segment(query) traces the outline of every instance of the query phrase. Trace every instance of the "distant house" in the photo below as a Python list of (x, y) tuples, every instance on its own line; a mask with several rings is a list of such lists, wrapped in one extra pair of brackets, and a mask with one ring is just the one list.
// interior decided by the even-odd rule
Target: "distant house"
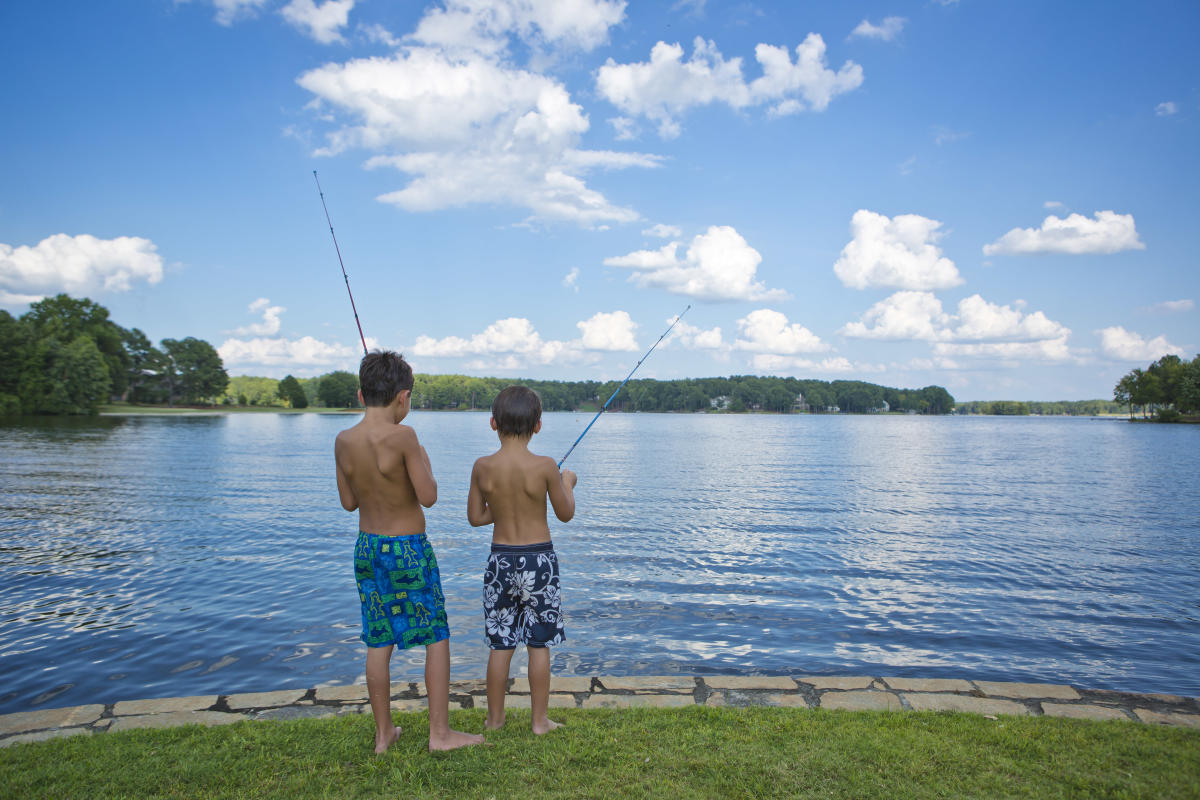
[(802, 393), (798, 393), (793, 404), (793, 410), (804, 412), (809, 411), (809, 404), (806, 402)]
[(714, 398), (710, 398), (710, 408), (717, 410), (727, 410), (730, 397), (723, 395)]
[(890, 407), (889, 403), (884, 399), (881, 406), (873, 409), (872, 410), (873, 413), (886, 413), (890, 411)]
[(836, 405), (830, 405), (825, 408), (826, 413), (840, 413), (840, 408)]

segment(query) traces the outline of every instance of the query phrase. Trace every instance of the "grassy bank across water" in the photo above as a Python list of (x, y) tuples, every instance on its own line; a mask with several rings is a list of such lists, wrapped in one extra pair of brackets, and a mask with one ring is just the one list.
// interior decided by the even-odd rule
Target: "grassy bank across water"
[[(1123, 722), (918, 712), (906, 713), (698, 707), (681, 709), (553, 710), (566, 727), (540, 738), (529, 732), (529, 711), (513, 710), (504, 730), (487, 734), (489, 746), (433, 755), (425, 751), (427, 723), (424, 713), (395, 713), (404, 731), (393, 750), (379, 758), (371, 754), (373, 723), (368, 715), (153, 730), (87, 735), (19, 745), (0, 750), (0, 795), (7, 797), (204, 797), (209, 798), (308, 797), (670, 797), (675, 798), (800, 797), (911, 798), (922, 797), (1200, 797), (1200, 731)], [(451, 723), (464, 731), (482, 730), (482, 710), (452, 711)]]

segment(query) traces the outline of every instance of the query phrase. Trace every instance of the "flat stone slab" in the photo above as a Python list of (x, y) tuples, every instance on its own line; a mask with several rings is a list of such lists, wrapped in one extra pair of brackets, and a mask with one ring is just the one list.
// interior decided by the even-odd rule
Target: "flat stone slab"
[(1082, 698), (1077, 691), (1070, 686), (1057, 684), (974, 681), (975, 685), (986, 695), (1003, 697), (1027, 699), (1038, 698), (1049, 698), (1069, 700), (1078, 700)]
[[(418, 712), (428, 710), (428, 702), (427, 698), (401, 698), (401, 699), (391, 699), (391, 707), (393, 711), (410, 712)], [(460, 708), (461, 704), (452, 700), (448, 702), (450, 708)]]
[(97, 704), (19, 712), (0, 716), (0, 735), (29, 732), (41, 729), (79, 726), (91, 724), (99, 719), (104, 710), (104, 706)]
[(234, 710), (241, 710), (255, 708), (275, 707), (294, 704), (300, 700), (308, 691), (304, 689), (295, 689), (266, 692), (249, 693), (229, 695), (227, 699), (227, 706)]
[[(486, 691), (486, 680), (479, 679), (475, 680), (451, 681), (449, 687), (450, 693), (455, 694), (468, 694)], [(426, 696), (425, 683), (421, 683), (417, 685), (421, 696)]]
[(726, 706), (743, 707), (769, 705), (767, 706), (808, 708), (808, 704), (803, 695), (796, 692), (748, 695), (738, 690), (713, 691), (704, 704), (713, 707), (722, 707)]
[(1196, 728), (1200, 728), (1200, 715), (1171, 712), (1161, 712), (1143, 708), (1135, 708), (1134, 713), (1142, 722)]
[(598, 708), (662, 707), (680, 707), (691, 706), (695, 704), (694, 699), (689, 695), (674, 694), (664, 695), (632, 695), (594, 694), (584, 699), (582, 707), (591, 709)]
[(212, 711), (196, 711), (192, 712), (170, 712), (138, 716), (118, 717), (109, 730), (113, 732), (151, 728), (165, 728), (196, 724), (207, 726), (229, 724), (248, 719), (247, 715)]
[(216, 695), (124, 701), (116, 702), (113, 713), (116, 716), (139, 715), (184, 711), (198, 711), (207, 709), (214, 705), (218, 699)]
[(70, 728), (54, 729), (16, 735), (0, 740), (0, 747), (7, 747), (19, 743), (43, 741), (51, 739), (67, 737), (92, 733), (89, 729), (80, 727)]
[[(949, 694), (906, 693), (902, 696), (913, 710), (922, 711), (952, 711), (991, 715), (1028, 715), (1029, 711), (1024, 705), (1008, 700)], [(824, 707), (824, 696), (821, 703)]]
[[(552, 676), (550, 686), (551, 692), (566, 693), (581, 693), (590, 691), (592, 679), (588, 677), (566, 676)], [(509, 691), (511, 693), (523, 693), (528, 694), (530, 690), (528, 678), (523, 676), (515, 678)]]
[(646, 690), (660, 691), (665, 690), (693, 690), (695, 686), (695, 679), (691, 676), (600, 676), (599, 681), (606, 690), (629, 690), (633, 691)]
[(793, 678), (798, 682), (810, 685), (819, 690), (844, 690), (867, 689), (872, 685), (874, 678), (867, 676), (804, 676)]
[(1041, 705), (1043, 712), (1046, 716), (1103, 721), (1108, 720), (1118, 720), (1131, 721), (1129, 717), (1119, 709), (1106, 706), (1101, 706), (1090, 704), (1064, 704), (1043, 702)]
[[(557, 694), (551, 693), (548, 698), (548, 708), (576, 708), (577, 704), (574, 696), (570, 694)], [(531, 698), (527, 695), (507, 695), (505, 701), (504, 709), (523, 709), (527, 710), (531, 708)], [(487, 696), (474, 698), (474, 707), (478, 709), (488, 709)]]
[(315, 698), (318, 702), (341, 701), (355, 702), (369, 700), (368, 691), (366, 685), (344, 685), (340, 686), (319, 687), (316, 689)]
[(796, 690), (796, 683), (792, 678), (784, 676), (703, 676), (702, 681), (712, 689), (762, 690)]
[(974, 689), (968, 681), (959, 679), (933, 679), (886, 677), (882, 678), (890, 688), (901, 691), (924, 692), (970, 692)]
[(890, 692), (878, 691), (843, 691), (841, 692), (827, 692), (820, 697), (820, 707), (829, 710), (864, 711), (899, 711), (904, 709), (898, 696)]

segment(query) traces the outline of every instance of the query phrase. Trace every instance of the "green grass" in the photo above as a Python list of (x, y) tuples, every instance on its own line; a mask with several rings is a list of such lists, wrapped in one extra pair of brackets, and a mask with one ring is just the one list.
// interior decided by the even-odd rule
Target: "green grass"
[[(487, 735), (491, 746), (431, 755), (426, 752), (425, 714), (396, 714), (405, 731), (394, 749), (380, 758), (372, 755), (373, 725), (369, 715), (287, 722), (256, 722), (211, 728), (194, 727), (75, 737), (0, 748), (0, 793), (5, 797), (103, 798), (184, 797), (387, 798), (628, 797), (708, 798), (811, 797), (895, 798), (1032, 797), (1125, 798), (1200, 797), (1200, 732), (1128, 722), (1095, 722), (1041, 717), (988, 719), (965, 714), (842, 712), (764, 708), (554, 710), (567, 727), (539, 739), (528, 730), (529, 711), (511, 711), (506, 729)], [(452, 724), (467, 731), (482, 731), (482, 710), (452, 712)]]

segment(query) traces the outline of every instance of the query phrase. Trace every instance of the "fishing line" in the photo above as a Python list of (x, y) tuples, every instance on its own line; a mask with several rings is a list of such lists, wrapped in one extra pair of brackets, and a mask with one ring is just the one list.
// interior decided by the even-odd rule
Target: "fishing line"
[(326, 204), (323, 192), (320, 185), (316, 169), (313, 173), (327, 221), (344, 278), (347, 290), (358, 329), (364, 352), (364, 356), (367, 355), (367, 348), (348, 279), (347, 275)]
[(675, 319), (667, 329), (642, 357), (627, 376), (615, 390), (595, 416), (558, 463), (559, 470), (567, 458), (579, 443), (617, 395), (621, 389), (626, 384), (641, 365), (661, 342), (671, 331), (683, 316), (691, 307), (690, 303)]

